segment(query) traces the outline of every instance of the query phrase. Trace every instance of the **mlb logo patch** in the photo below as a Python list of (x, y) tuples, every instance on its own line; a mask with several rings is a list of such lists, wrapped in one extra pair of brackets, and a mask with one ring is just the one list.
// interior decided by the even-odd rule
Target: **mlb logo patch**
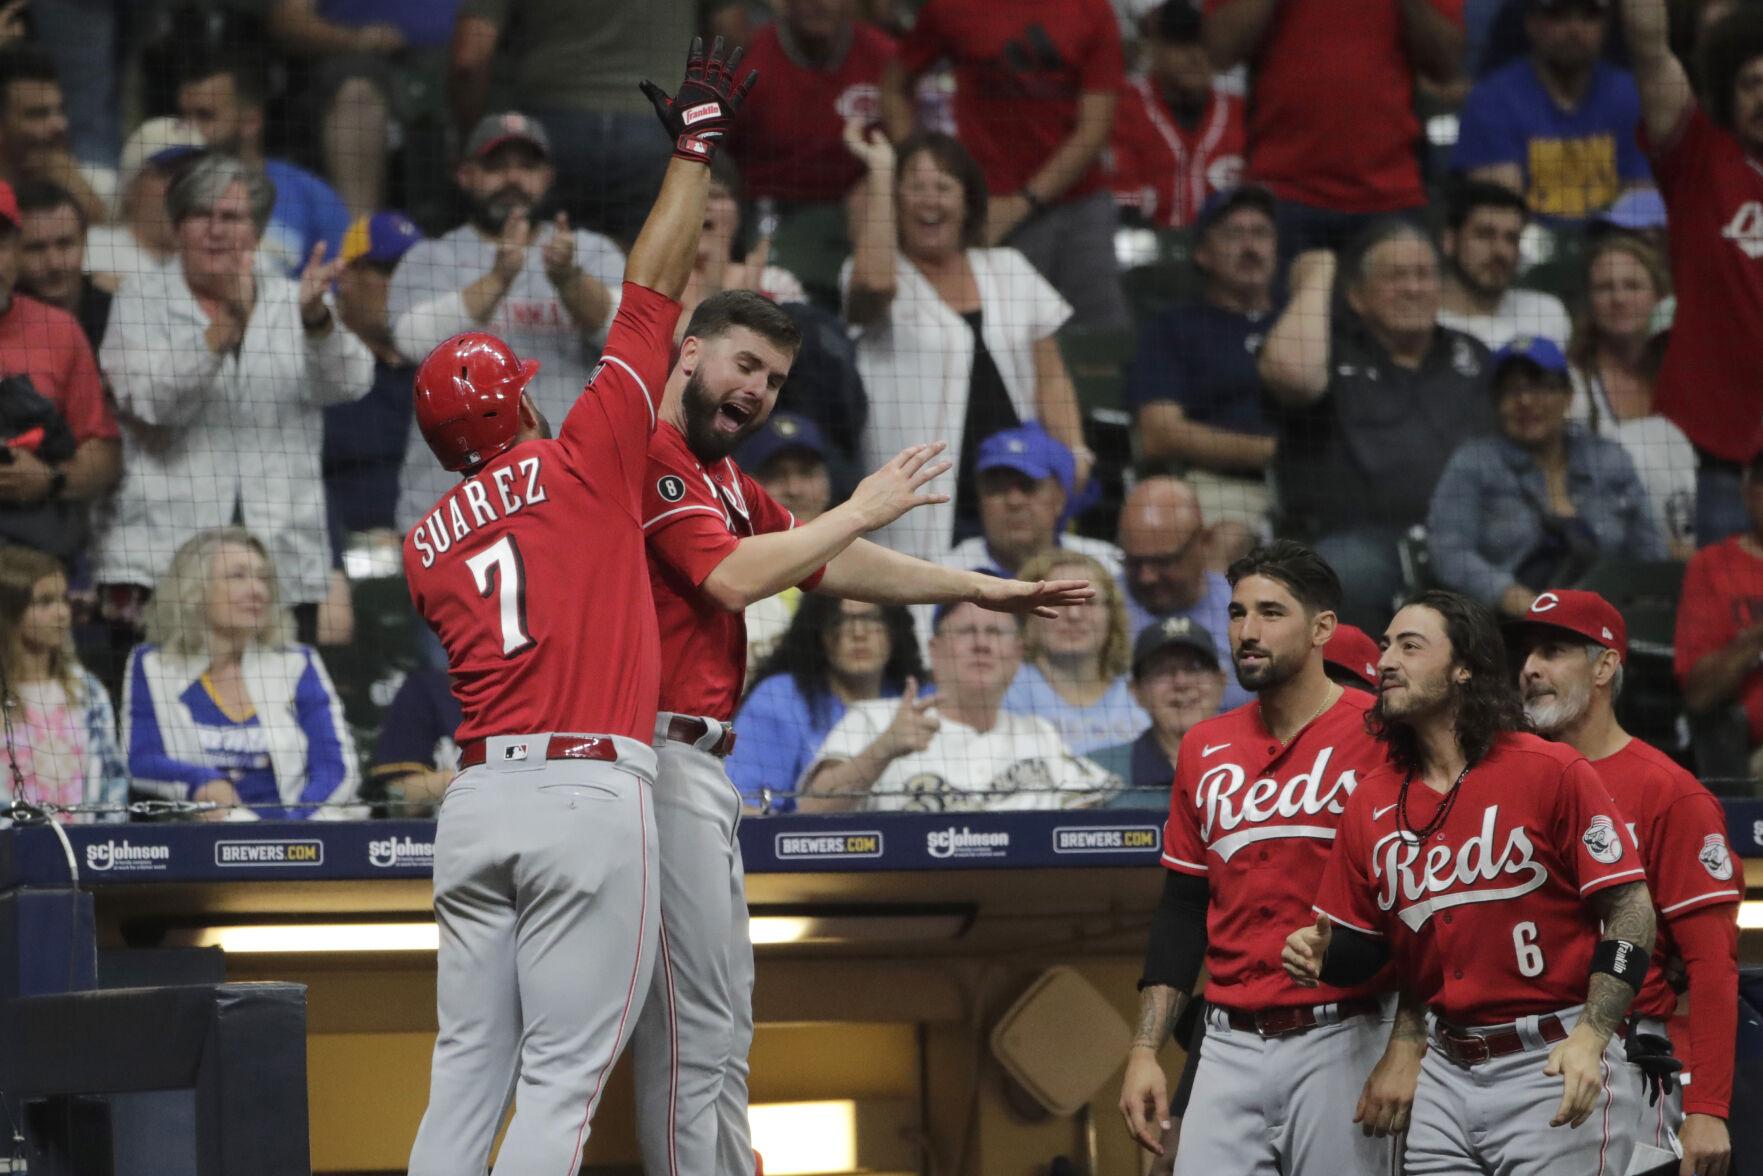
[(528, 757), (528, 745), (524, 743), (506, 745), (503, 749), (503, 761), (525, 761)]

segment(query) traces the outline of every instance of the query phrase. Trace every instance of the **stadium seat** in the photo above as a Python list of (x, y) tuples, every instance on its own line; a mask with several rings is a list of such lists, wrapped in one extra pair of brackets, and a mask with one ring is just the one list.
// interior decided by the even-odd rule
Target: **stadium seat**
[(1186, 229), (1164, 229), (1158, 231), (1158, 252), (1156, 261), (1124, 270), (1121, 276), (1122, 285), (1135, 319), (1142, 324), (1162, 311), (1198, 298), (1202, 280), (1192, 264), (1192, 233)]
[(821, 206), (799, 206), (782, 214), (772, 240), (769, 263), (795, 274), (814, 303), (836, 314), (840, 308), (838, 277), (841, 267), (851, 251), (845, 212), (843, 205), (830, 204)]

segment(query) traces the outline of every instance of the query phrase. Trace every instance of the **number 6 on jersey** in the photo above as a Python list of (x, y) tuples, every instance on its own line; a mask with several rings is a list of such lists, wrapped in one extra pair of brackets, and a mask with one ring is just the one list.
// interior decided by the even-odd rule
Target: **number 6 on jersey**
[(1536, 942), (1539, 933), (1536, 923), (1532, 921), (1523, 921), (1514, 925), (1512, 935), (1520, 975), (1527, 978), (1533, 978), (1543, 974), (1545, 963), (1542, 949)]
[(480, 596), (488, 600), (493, 592), (497, 592), (503, 656), (511, 657), (536, 644), (527, 630), (522, 558), (513, 536), (505, 536), (465, 560)]

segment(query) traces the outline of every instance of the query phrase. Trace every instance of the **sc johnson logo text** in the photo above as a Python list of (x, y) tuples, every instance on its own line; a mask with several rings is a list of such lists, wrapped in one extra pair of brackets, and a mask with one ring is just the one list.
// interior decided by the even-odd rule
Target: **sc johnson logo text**
[(215, 845), (215, 864), (220, 867), (269, 866), (274, 867), (314, 867), (322, 865), (324, 860), (324, 843), (316, 839), (291, 839), (287, 840), (256, 840), (218, 841)]
[(1011, 835), (1007, 832), (975, 832), (966, 826), (932, 831), (926, 835), (927, 853), (934, 859), (962, 858), (994, 858), (1008, 856)]
[(883, 850), (883, 835), (878, 831), (841, 832), (802, 834), (777, 833), (774, 843), (776, 856), (779, 860), (874, 858), (881, 857)]
[(169, 869), (170, 851), (168, 846), (157, 844), (135, 844), (125, 840), (108, 840), (87, 845), (85, 852), (87, 868), (94, 871), (156, 871)]
[(368, 863), (376, 868), (411, 867), (433, 867), (434, 847), (433, 842), (420, 842), (406, 836), (402, 838), (391, 838), (370, 841), (368, 845)]
[(1137, 851), (1155, 852), (1160, 849), (1161, 831), (1159, 827), (1147, 825), (1121, 826), (1061, 827), (1054, 830), (1053, 850), (1059, 854), (1071, 854)]

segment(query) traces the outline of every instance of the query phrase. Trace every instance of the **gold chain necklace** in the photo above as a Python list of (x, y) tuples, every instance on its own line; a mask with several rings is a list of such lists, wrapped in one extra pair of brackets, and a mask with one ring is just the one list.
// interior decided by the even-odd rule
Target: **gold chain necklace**
[(1279, 740), (1281, 746), (1288, 746), (1312, 723), (1325, 711), (1326, 711), (1333, 700), (1334, 684), (1330, 683), (1328, 688), (1325, 692), (1323, 701), (1312, 715), (1299, 725), (1288, 738)]

